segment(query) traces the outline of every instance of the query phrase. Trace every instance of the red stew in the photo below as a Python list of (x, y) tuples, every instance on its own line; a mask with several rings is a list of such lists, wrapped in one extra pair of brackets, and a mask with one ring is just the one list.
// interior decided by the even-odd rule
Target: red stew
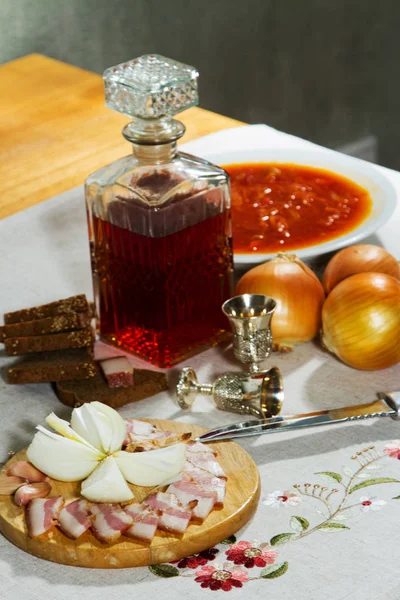
[(336, 238), (352, 230), (368, 216), (372, 207), (372, 202), (368, 192), (363, 188), (343, 177), (325, 170), (291, 164), (260, 163), (223, 166), (231, 179), (233, 234), (233, 245), (236, 253), (265, 253), (298, 249), (322, 243)]

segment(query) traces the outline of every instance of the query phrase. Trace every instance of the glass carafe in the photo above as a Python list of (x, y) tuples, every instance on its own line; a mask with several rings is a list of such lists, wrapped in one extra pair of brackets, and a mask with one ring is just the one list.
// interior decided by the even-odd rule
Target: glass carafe
[(228, 324), (221, 311), (221, 304), (232, 295), (233, 271), (229, 179), (224, 170), (191, 155), (177, 152), (176, 142), (185, 132), (184, 125), (171, 116), (198, 103), (197, 71), (192, 67), (155, 55), (147, 55), (109, 69), (104, 74), (107, 106), (134, 118), (123, 130), (124, 137), (132, 143), (133, 153), (95, 172), (86, 180), (86, 196), (94, 291), (98, 320), (98, 332), (102, 339), (138, 356), (159, 367), (169, 367), (223, 339)]

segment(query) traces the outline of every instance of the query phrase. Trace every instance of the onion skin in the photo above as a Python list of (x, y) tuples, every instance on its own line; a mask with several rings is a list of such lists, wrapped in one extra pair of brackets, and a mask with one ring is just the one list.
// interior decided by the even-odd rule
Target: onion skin
[(348, 365), (354, 368), (364, 370), (378, 370), (388, 368), (400, 362), (400, 282), (388, 275), (377, 273), (360, 273), (347, 278), (338, 284), (327, 297), (322, 312), (322, 341), (325, 347)]
[(325, 291), (328, 295), (336, 285), (346, 278), (355, 274), (366, 272), (373, 272), (386, 274), (400, 280), (400, 265), (394, 257), (382, 247), (370, 244), (360, 244), (345, 248), (338, 252), (329, 262), (324, 272), (323, 281)]
[(319, 333), (321, 322), (321, 312), (325, 296), (322, 285), (314, 273), (301, 261), (296, 256), (280, 254), (275, 258), (248, 271), (239, 281), (236, 288), (236, 294), (253, 293), (268, 295), (276, 301), (277, 305), (271, 321), (271, 329), (275, 350), (288, 351), (292, 350), (294, 344), (310, 341)]

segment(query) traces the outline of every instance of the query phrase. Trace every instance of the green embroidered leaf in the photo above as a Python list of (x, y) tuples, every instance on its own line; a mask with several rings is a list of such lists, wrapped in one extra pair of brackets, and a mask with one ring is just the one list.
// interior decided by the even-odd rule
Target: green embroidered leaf
[(288, 561), (283, 563), (271, 565), (261, 571), (260, 577), (266, 579), (271, 579), (279, 577), (285, 574), (288, 569)]
[(292, 529), (298, 533), (300, 533), (303, 531), (307, 530), (309, 527), (309, 521), (303, 517), (295, 516), (293, 516), (290, 520), (290, 524)]
[(295, 536), (295, 534), (293, 533), (283, 533), (275, 536), (271, 538), (270, 543), (273, 547), (274, 546), (282, 545), (288, 542), (291, 538)]
[(157, 565), (153, 565), (149, 566), (149, 570), (155, 575), (159, 577), (165, 578), (169, 578), (179, 576), (179, 572), (177, 568), (170, 564), (159, 564)]
[(397, 496), (392, 498), (392, 499), (396, 500), (400, 500), (400, 495)]
[(339, 474), (335, 472), (327, 471), (329, 472), (318, 472), (314, 474), (321, 476), (320, 477), (321, 479), (328, 482), (332, 479), (340, 483), (342, 480), (342, 476)]
[(317, 528), (318, 530), (327, 531), (341, 530), (346, 529), (350, 529), (349, 527), (339, 523), (335, 523), (332, 522), (324, 524)]
[(234, 544), (236, 542), (236, 538), (235, 535), (233, 535), (220, 542), (221, 544), (228, 545)]
[(349, 490), (349, 494), (351, 494), (358, 490), (368, 486), (386, 483), (399, 483), (399, 480), (392, 478), (380, 477), (382, 478), (376, 478), (367, 480), (355, 485)]

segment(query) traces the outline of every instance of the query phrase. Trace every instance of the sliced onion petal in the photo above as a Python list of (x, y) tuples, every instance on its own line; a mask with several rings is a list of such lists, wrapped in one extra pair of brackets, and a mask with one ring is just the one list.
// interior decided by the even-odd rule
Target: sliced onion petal
[(100, 414), (108, 421), (110, 428), (110, 433), (109, 452), (112, 453), (120, 449), (125, 439), (127, 428), (125, 421), (117, 411), (103, 403), (94, 401), (90, 404), (92, 408), (96, 410), (98, 414)]
[(52, 412), (45, 420), (47, 424), (60, 434), (66, 438), (74, 440), (87, 446), (94, 450), (99, 450), (71, 428), (70, 424), (66, 421), (58, 417)]
[(87, 499), (94, 502), (112, 502), (110, 503), (126, 502), (134, 499), (134, 495), (123, 476), (118, 466), (117, 462), (113, 457), (109, 456), (103, 461), (81, 485), (81, 494)]
[(71, 417), (71, 428), (94, 447), (98, 449), (99, 451), (104, 452), (104, 450), (95, 420), (94, 414), (89, 408), (89, 404), (83, 404), (82, 406), (73, 410)]
[(104, 456), (103, 454), (74, 440), (66, 438), (49, 431), (38, 425), (38, 432), (34, 437), (27, 451), (27, 457), (33, 465), (51, 478), (61, 481), (79, 481), (85, 478), (93, 471)]
[(160, 485), (181, 472), (184, 466), (186, 458), (186, 445), (182, 443), (177, 444), (146, 452), (132, 453), (121, 451), (114, 454), (115, 458), (122, 473), (126, 480), (135, 485), (148, 486), (153, 486)]

